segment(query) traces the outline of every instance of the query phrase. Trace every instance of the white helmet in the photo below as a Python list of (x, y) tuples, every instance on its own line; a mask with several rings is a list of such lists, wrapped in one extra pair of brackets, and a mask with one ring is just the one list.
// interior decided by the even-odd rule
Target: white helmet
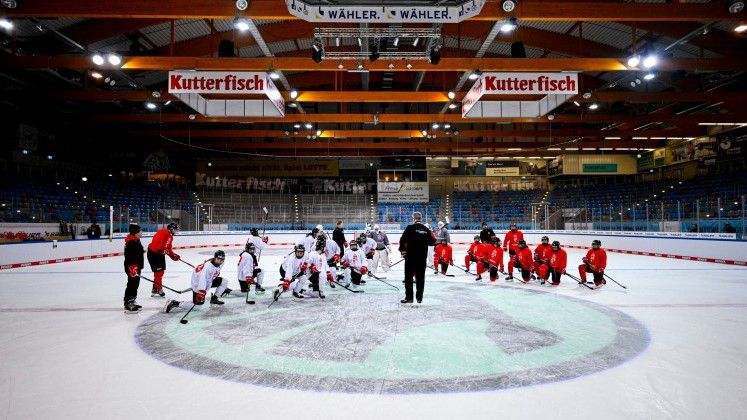
[(371, 224), (366, 224), (365, 228), (365, 232), (370, 232), (372, 227)]
[(380, 228), (379, 225), (374, 225), (373, 228), (374, 231), (377, 232), (381, 229)]
[(439, 221), (438, 224), (437, 224), (439, 228), (440, 228), (444, 226), (444, 222), (443, 221)]

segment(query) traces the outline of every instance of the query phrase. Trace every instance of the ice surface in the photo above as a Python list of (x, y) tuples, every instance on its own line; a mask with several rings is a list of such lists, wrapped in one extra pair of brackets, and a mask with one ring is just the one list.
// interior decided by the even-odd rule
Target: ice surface
[[(716, 264), (609, 253), (608, 273), (629, 287), (626, 291), (610, 283), (598, 292), (579, 287), (571, 280), (552, 290), (532, 285), (508, 289), (503, 284), (478, 286), (467, 276), (444, 279), (428, 274), (424, 305), (420, 308), (401, 307), (397, 302), (401, 296), (372, 279), (364, 295), (326, 289), (329, 299), (295, 302), (286, 295), (267, 312), (270, 294), (256, 297), (257, 305), (244, 305), (241, 296), (229, 299), (223, 313), (205, 304), (187, 326), (168, 324), (183, 314), (157, 315), (164, 300), (149, 297), (150, 283), (141, 283), (138, 302), (146, 308), (138, 315), (123, 315), (120, 304), (125, 282), (120, 257), (0, 271), (0, 418), (20, 419), (47, 418), (274, 418), (278, 419), (323, 418), (598, 418), (702, 418), (741, 419), (747, 417), (747, 269)], [(487, 367), (509, 370), (519, 365), (500, 364), (500, 360), (540, 360), (532, 356), (552, 348), (543, 358), (564, 356), (562, 344), (574, 339), (590, 347), (607, 338), (605, 309), (627, 315), (645, 327), (651, 340), (647, 348), (622, 365), (585, 372), (583, 376), (556, 382), (492, 390), (412, 394), (413, 388), (395, 393), (385, 385), (413, 374), (438, 379), (438, 374), (453, 378), (458, 367), (467, 375)], [(363, 377), (383, 379), (381, 387), (361, 393), (334, 392), (334, 381), (323, 380), (327, 391), (298, 389), (298, 382), (257, 385), (241, 381), (241, 376), (226, 380), (169, 364), (176, 352), (155, 357), (150, 349), (139, 347), (136, 336), (143, 326), (163, 318), (167, 322), (159, 326), (177, 329), (172, 338), (200, 345), (231, 344), (236, 363), (254, 367), (255, 344), (278, 331), (286, 333), (257, 357), (286, 363), (272, 366), (314, 371), (321, 363), (331, 367), (341, 390)], [(261, 257), (268, 288), (277, 282), (277, 267), (288, 250), (273, 247)], [(171, 261), (164, 280), (178, 289), (189, 287), (189, 266)], [(385, 369), (356, 372), (348, 367), (379, 356)], [(182, 250), (179, 255), (193, 263), (205, 259), (215, 250)], [(230, 250), (224, 273), (235, 289), (236, 250)], [(582, 251), (569, 249), (569, 271), (574, 272)], [(583, 357), (591, 368), (605, 364), (603, 355)], [(386, 278), (401, 287), (401, 263)], [(451, 351), (451, 363), (430, 363)], [(577, 305), (559, 295), (590, 302), (593, 306)], [(484, 332), (485, 340), (474, 340), (469, 331)], [(231, 364), (223, 364), (224, 377), (231, 377)], [(457, 261), (464, 255), (464, 247), (456, 247)], [(561, 328), (573, 325), (574, 337)], [(293, 366), (302, 355), (309, 361)], [(217, 322), (217, 328), (207, 328), (206, 322)], [(403, 357), (411, 363), (396, 365)], [(594, 311), (601, 304), (602, 316)]]

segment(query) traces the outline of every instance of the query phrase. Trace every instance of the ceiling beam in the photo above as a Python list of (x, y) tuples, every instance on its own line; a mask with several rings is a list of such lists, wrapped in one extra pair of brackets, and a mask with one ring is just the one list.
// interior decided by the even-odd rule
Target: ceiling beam
[[(115, 122), (130, 123), (134, 122), (151, 123), (231, 123), (244, 122), (267, 123), (289, 123), (300, 122), (323, 123), (346, 123), (373, 124), (375, 117), (380, 124), (389, 123), (410, 123), (417, 124), (422, 123), (429, 124), (434, 122), (455, 124), (512, 123), (550, 123), (546, 117), (534, 118), (498, 118), (464, 119), (458, 114), (295, 114), (288, 114), (284, 117), (206, 117), (202, 115), (196, 115), (194, 120), (190, 120), (187, 114), (167, 114), (143, 113), (141, 114), (105, 114), (86, 116), (86, 121), (99, 122)], [(688, 127), (697, 126), (698, 123), (738, 123), (747, 122), (747, 114), (737, 115), (643, 115), (639, 116), (594, 114), (568, 115), (555, 115), (554, 123), (588, 123), (592, 124), (613, 123), (627, 123), (638, 124), (659, 122)]]
[[(449, 134), (439, 130), (429, 130), (428, 135), (434, 135), (438, 138), (514, 138), (542, 138), (553, 139), (574, 137), (581, 137), (591, 139), (605, 139), (611, 137), (619, 137), (620, 139), (608, 139), (608, 141), (621, 141), (624, 137), (642, 136), (659, 141), (669, 137), (679, 138), (686, 137), (697, 137), (693, 129), (692, 136), (685, 136), (683, 131), (676, 130), (672, 131), (656, 130), (644, 131), (610, 131), (559, 129), (555, 130), (519, 129), (508, 129), (504, 130), (460, 130), (458, 135), (454, 134)], [(139, 130), (135, 131), (138, 135), (155, 136), (162, 134), (168, 137), (193, 138), (244, 138), (305, 139), (316, 134), (316, 130), (302, 130), (285, 134), (285, 130), (247, 129), (204, 129), (200, 130), (186, 129), (166, 129), (164, 130)], [(360, 130), (333, 130), (323, 129), (319, 138), (352, 139), (391, 138), (397, 139), (410, 138), (425, 138), (420, 130), (404, 130), (382, 129)], [(522, 147), (514, 145), (515, 141), (505, 143), (504, 147)], [(703, 136), (706, 131), (699, 127), (698, 134)]]
[[(387, 59), (365, 64), (366, 69), (373, 71), (413, 72), (420, 71), (469, 71), (477, 69), (484, 71), (636, 71), (625, 66), (624, 59), (608, 58), (485, 58), (479, 59), (465, 58), (442, 58), (437, 66), (424, 61), (410, 61), (411, 68), (406, 68), (404, 62), (399, 62), (391, 69)], [(262, 58), (175, 57), (163, 57), (132, 56), (123, 58), (122, 70), (163, 70), (180, 69), (266, 71), (271, 68), (283, 71), (340, 71), (337, 60), (330, 60), (317, 64), (309, 58), (286, 57)], [(78, 69), (97, 68), (87, 56), (60, 55), (62, 56), (20, 56), (4, 57), (0, 62), (9, 67), (31, 69), (63, 68)], [(747, 68), (747, 58), (681, 59), (674, 58), (662, 60), (656, 68), (661, 71), (692, 70), (701, 71), (739, 70)], [(352, 68), (358, 64), (356, 60), (343, 61), (345, 68)], [(111, 68), (105, 64), (102, 69)]]
[[(486, 3), (480, 15), (472, 19), (494, 21), (513, 16), (525, 20), (543, 20), (628, 21), (694, 21), (739, 20), (744, 18), (744, 12), (739, 14), (730, 14), (724, 4), (672, 3), (601, 3), (591, 6), (586, 2), (522, 0), (512, 15), (505, 14), (501, 9), (500, 2), (494, 1)], [(5, 10), (6, 15), (18, 17), (70, 17), (95, 18), (197, 19), (202, 18), (229, 19), (239, 14), (232, 1), (208, 2), (201, 0), (132, 0), (116, 2), (53, 0), (20, 1), (17, 8)], [(252, 0), (243, 15), (253, 19), (278, 20), (298, 20), (290, 14), (283, 1), (277, 0)]]

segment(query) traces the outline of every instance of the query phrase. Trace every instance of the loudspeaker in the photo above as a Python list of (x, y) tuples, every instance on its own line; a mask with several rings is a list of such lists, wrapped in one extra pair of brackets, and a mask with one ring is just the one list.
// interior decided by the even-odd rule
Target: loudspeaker
[(526, 50), (524, 45), (522, 41), (517, 41), (511, 44), (511, 57), (514, 58), (525, 58), (527, 57)]
[(218, 47), (218, 57), (236, 57), (235, 49), (235, 45), (233, 41), (229, 40), (222, 40)]

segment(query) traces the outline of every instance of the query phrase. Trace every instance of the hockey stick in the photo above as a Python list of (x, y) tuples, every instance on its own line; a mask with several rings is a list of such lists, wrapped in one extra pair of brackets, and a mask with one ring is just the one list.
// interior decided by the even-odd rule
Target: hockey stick
[(373, 278), (393, 288), (398, 291), (399, 291), (399, 288), (396, 286), (383, 280), (383, 279), (369, 272), (368, 274)]
[[(161, 287), (174, 292), (178, 294), (180, 294), (193, 290), (190, 288), (180, 291), (176, 290), (169, 287), (161, 284)], [(141, 275), (138, 275), (138, 277), (154, 284), (158, 284), (156, 282), (152, 280)]]
[(352, 289), (348, 286), (343, 285), (340, 283), (334, 280), (332, 280), (332, 282), (353, 293), (364, 293), (364, 291), (362, 290), (354, 290)]
[(180, 323), (183, 324), (187, 324), (188, 322), (188, 320), (186, 318), (189, 313), (195, 308), (196, 304), (193, 303), (192, 307), (188, 310), (186, 314), (180, 319)]
[(614, 282), (615, 283), (624, 289), (627, 289), (627, 287), (621, 284), (615, 280), (605, 273), (603, 275)]
[(581, 279), (574, 276), (566, 272), (564, 274), (573, 279), (579, 283), (579, 285), (582, 285), (590, 289), (590, 290), (594, 290), (594, 288), (590, 286), (585, 282), (584, 283)]
[[(266, 230), (266, 226), (268, 215), (268, 211), (266, 207), (261, 208), (265, 214), (264, 216), (263, 225), (263, 230), (261, 236), (263, 238), (264, 238)], [(260, 249), (259, 254), (257, 258), (257, 263), (261, 257), (262, 251), (262, 249)]]
[[(273, 295), (273, 299), (272, 302), (268, 305), (268, 309), (276, 302), (279, 300), (280, 296), (288, 290), (290, 290), (290, 285), (288, 289), (283, 289), (278, 295), (276, 299)], [(291, 280), (289, 284), (291, 283), (304, 274), (303, 270), (291, 278)]]
[(401, 262), (404, 261), (404, 258), (401, 259), (393, 264), (390, 264), (389, 268), (390, 266), (390, 268), (394, 266), (395, 265), (396, 265)]
[(187, 262), (180, 258), (179, 261), (180, 261), (193, 268), (197, 268), (195, 266)]
[(472, 275), (474, 274), (470, 272), (463, 268), (452, 263), (451, 266), (455, 267), (459, 269), (465, 273), (468, 274)]

